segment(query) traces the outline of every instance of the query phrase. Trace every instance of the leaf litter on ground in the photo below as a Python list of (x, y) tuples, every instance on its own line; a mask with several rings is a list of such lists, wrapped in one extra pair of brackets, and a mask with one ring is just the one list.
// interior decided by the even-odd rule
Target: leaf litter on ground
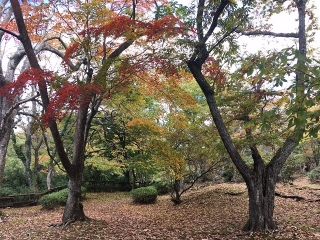
[(114, 193), (88, 193), (83, 203), (85, 212), (90, 219), (89, 221), (74, 223), (64, 229), (48, 226), (53, 223), (58, 223), (61, 219), (63, 212), (63, 207), (51, 211), (43, 210), (39, 206), (2, 209), (3, 220), (0, 224), (0, 239), (111, 239), (131, 240), (158, 239), (222, 239), (320, 239), (320, 207), (319, 202), (308, 200), (315, 200), (319, 198), (320, 190), (314, 187), (278, 184), (276, 190), (284, 195), (297, 195), (303, 197), (307, 200), (298, 201), (288, 198), (276, 197), (274, 217), (279, 227), (276, 231), (269, 233), (255, 233), (251, 235), (241, 229), (247, 219), (248, 211), (248, 199), (245, 184), (241, 183), (225, 183), (221, 184), (198, 185), (183, 196), (183, 202), (179, 205), (174, 205), (170, 200), (169, 196), (159, 196), (156, 204), (141, 205), (132, 203), (129, 193), (118, 192)]

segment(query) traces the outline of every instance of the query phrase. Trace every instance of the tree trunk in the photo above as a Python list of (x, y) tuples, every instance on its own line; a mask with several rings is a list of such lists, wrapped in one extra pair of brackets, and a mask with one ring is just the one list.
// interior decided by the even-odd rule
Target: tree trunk
[(47, 177), (46, 178), (47, 190), (50, 190), (51, 189), (51, 185), (52, 173), (54, 169), (53, 163), (51, 161), (53, 160), (50, 160), (48, 171)]
[[(6, 126), (8, 127), (7, 129), (0, 138), (0, 190), (2, 186), (3, 175), (4, 177), (4, 171), (6, 160), (6, 156), (8, 144), (10, 137), (11, 129), (13, 128), (10, 126)], [(2, 134), (2, 131), (1, 132)]]
[(243, 229), (247, 231), (254, 231), (271, 230), (276, 228), (275, 222), (273, 221), (274, 203), (275, 186), (274, 181), (265, 181), (263, 184), (263, 176), (258, 177), (253, 180), (251, 184), (247, 185), (248, 189), (249, 201), (249, 218)]
[(32, 156), (31, 149), (32, 140), (31, 137), (31, 133), (30, 128), (31, 130), (32, 119), (31, 122), (28, 122), (25, 132), (26, 139), (25, 142), (25, 176), (27, 184), (31, 191), (33, 191), (35, 190), (33, 185), (31, 169), (30, 167), (31, 165), (31, 154)]
[(70, 177), (69, 180), (68, 186), (69, 192), (68, 197), (64, 211), (63, 217), (62, 218), (62, 222), (66, 225), (67, 225), (72, 222), (77, 221), (83, 221), (87, 219), (85, 215), (83, 210), (83, 206), (81, 202), (81, 174), (80, 177), (78, 173), (76, 173), (74, 177)]
[(181, 202), (181, 189), (183, 188), (182, 184), (183, 184), (182, 180), (179, 180), (175, 179), (175, 183), (174, 181), (171, 197), (171, 200), (176, 204), (180, 204)]

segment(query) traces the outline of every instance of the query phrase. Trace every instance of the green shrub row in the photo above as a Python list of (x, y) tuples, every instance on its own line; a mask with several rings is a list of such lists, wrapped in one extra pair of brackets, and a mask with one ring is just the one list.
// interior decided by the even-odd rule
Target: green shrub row
[[(68, 196), (68, 192), (70, 191), (66, 188), (67, 189), (60, 190), (60, 191), (48, 194), (41, 197), (38, 202), (44, 209), (49, 209), (47, 210), (53, 209), (59, 206), (64, 206), (66, 203)], [(86, 191), (87, 190), (83, 187), (81, 187), (82, 197), (84, 198)]]
[(153, 203), (156, 201), (158, 194), (157, 189), (153, 186), (149, 186), (147, 187), (143, 187), (131, 190), (131, 196), (133, 200), (133, 202), (137, 203), (146, 204)]

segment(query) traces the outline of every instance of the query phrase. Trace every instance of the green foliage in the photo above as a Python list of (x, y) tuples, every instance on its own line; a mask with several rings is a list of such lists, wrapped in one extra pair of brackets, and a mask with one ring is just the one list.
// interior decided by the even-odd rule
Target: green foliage
[(166, 194), (170, 192), (170, 184), (167, 182), (157, 182), (151, 186), (154, 186), (155, 187), (159, 195), (161, 195)]
[(101, 169), (98, 167), (91, 165), (85, 166), (85, 167), (83, 175), (83, 180), (84, 184), (87, 189), (88, 192), (101, 192), (126, 191), (131, 190), (131, 186), (127, 183), (125, 178), (124, 175), (117, 172), (116, 169)]
[(0, 197), (5, 197), (10, 195), (14, 195), (18, 193), (19, 194), (26, 194), (31, 193), (30, 189), (26, 186), (20, 186), (19, 188), (15, 187), (14, 188), (12, 187), (5, 186), (1, 188), (0, 193)]
[(59, 206), (63, 206), (67, 203), (66, 202), (68, 195), (68, 189), (64, 189), (47, 195), (42, 196), (39, 200), (39, 204), (45, 209), (49, 209), (47, 210), (53, 209)]
[(320, 166), (319, 166), (315, 168), (308, 173), (308, 178), (309, 176), (310, 181), (314, 183), (320, 180)]
[(285, 183), (292, 182), (294, 174), (298, 172), (300, 170), (300, 166), (303, 161), (299, 156), (300, 155), (296, 154), (292, 156), (288, 158), (288, 159), (281, 170), (280, 175), (281, 181)]
[(5, 168), (4, 174), (3, 185), (4, 187), (8, 187), (13, 189), (17, 189), (17, 190), (23, 186), (26, 186), (26, 182), (25, 177), (24, 168), (23, 164), (19, 159), (15, 158), (11, 158), (11, 159), (7, 161)]
[(147, 187), (142, 187), (137, 189), (133, 189), (131, 192), (131, 196), (133, 200), (133, 202), (138, 203), (146, 204), (153, 203), (156, 201), (158, 194), (157, 189), (153, 186), (149, 186)]
[(227, 169), (223, 171), (222, 176), (223, 177), (225, 181), (230, 182), (232, 179), (234, 175), (234, 171), (231, 167), (230, 169)]
[[(59, 206), (64, 206), (66, 203), (68, 196), (68, 188), (61, 190), (60, 191), (48, 194), (41, 197), (38, 202), (44, 209), (46, 209), (50, 210), (55, 208)], [(86, 189), (83, 187), (81, 187), (82, 198), (83, 197), (85, 196)]]

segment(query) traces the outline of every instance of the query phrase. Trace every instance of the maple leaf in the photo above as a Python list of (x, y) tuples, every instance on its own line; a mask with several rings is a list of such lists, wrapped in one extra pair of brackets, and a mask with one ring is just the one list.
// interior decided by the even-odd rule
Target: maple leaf
[(98, 85), (92, 84), (73, 84), (66, 82), (62, 87), (58, 89), (52, 97), (48, 107), (45, 114), (42, 116), (42, 120), (47, 127), (53, 122), (57, 120), (60, 121), (69, 113), (69, 110), (77, 110), (82, 108), (80, 107), (89, 104), (94, 94), (101, 94), (101, 90)]
[(9, 83), (5, 85), (0, 88), (0, 95), (1, 97), (5, 97), (9, 100), (12, 101), (25, 92), (25, 91), (28, 87), (33, 85), (33, 86), (38, 84), (40, 80), (44, 80), (48, 82), (52, 82), (54, 78), (52, 72), (39, 70), (37, 69), (31, 68), (27, 70), (26, 70), (18, 76), (17, 80)]

